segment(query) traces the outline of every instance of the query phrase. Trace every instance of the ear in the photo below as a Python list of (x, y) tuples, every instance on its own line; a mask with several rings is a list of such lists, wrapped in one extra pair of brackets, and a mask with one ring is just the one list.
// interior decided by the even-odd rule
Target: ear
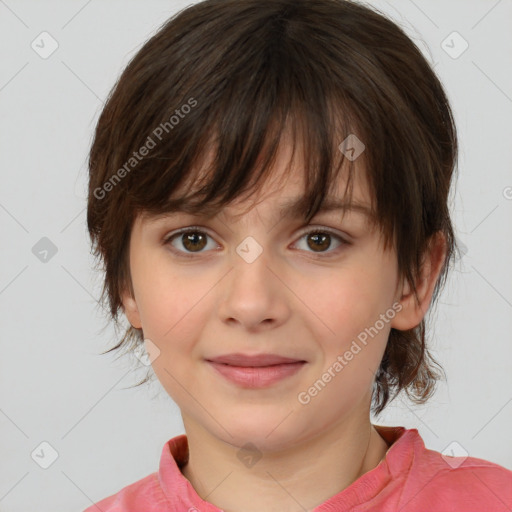
[(437, 232), (432, 236), (428, 249), (424, 255), (422, 265), (421, 274), (416, 282), (418, 298), (419, 303), (417, 302), (409, 282), (406, 282), (396, 298), (403, 308), (396, 314), (391, 323), (391, 327), (400, 330), (408, 330), (417, 327), (423, 319), (430, 305), (434, 289), (446, 256), (446, 240), (443, 232)]
[(126, 290), (121, 293), (122, 304), (124, 312), (128, 320), (133, 327), (137, 329), (141, 329), (142, 325), (136, 301), (134, 297), (134, 292)]

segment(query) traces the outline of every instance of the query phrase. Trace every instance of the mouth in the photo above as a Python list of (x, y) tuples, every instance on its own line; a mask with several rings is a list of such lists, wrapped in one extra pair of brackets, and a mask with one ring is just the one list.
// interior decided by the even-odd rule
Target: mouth
[(248, 356), (237, 354), (233, 354), (213, 359), (207, 359), (206, 362), (215, 370), (217, 374), (240, 387), (247, 388), (261, 388), (268, 387), (292, 376), (298, 373), (307, 363), (305, 360), (292, 359), (274, 355), (268, 355)]
[(301, 362), (306, 362), (305, 360), (286, 357), (275, 354), (256, 354), (252, 355), (239, 353), (233, 353), (207, 359), (207, 361), (217, 363), (241, 367), (265, 367), (283, 364), (289, 364)]

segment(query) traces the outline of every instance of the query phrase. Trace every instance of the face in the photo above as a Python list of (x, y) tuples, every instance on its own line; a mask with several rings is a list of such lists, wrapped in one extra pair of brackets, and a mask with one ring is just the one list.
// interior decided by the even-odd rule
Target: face
[[(164, 388), (181, 409), (185, 428), (199, 428), (228, 443), (239, 446), (249, 441), (269, 451), (306, 441), (352, 418), (368, 418), (373, 379), (382, 358), (390, 330), (396, 321), (398, 272), (396, 255), (393, 250), (384, 252), (379, 231), (371, 229), (366, 214), (355, 210), (321, 212), (307, 226), (299, 219), (279, 215), (281, 205), (302, 195), (304, 190), (298, 165), (280, 189), (272, 181), (261, 191), (260, 202), (248, 210), (248, 203), (230, 205), (216, 218), (205, 219), (175, 212), (160, 218), (138, 218), (134, 224), (130, 244), (130, 263), (134, 297), (123, 296), (124, 311), (134, 327), (142, 328), (152, 362), (153, 369)], [(293, 372), (271, 383), (261, 381), (253, 387), (234, 382), (220, 373), (208, 360), (231, 353), (254, 354), (273, 354), (305, 362), (296, 365)], [(362, 174), (356, 172), (352, 201), (370, 207), (370, 198)], [(272, 175), (278, 177), (290, 158), (288, 146), (282, 146)], [(344, 182), (340, 181), (336, 197), (343, 198)], [(260, 377), (264, 380), (269, 374), (262, 370)], [(183, 228), (188, 228), (188, 233), (176, 233)]]

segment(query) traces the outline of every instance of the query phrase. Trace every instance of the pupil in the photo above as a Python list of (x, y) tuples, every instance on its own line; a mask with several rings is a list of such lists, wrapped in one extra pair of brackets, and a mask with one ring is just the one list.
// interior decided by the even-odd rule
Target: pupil
[[(205, 237), (201, 234), (197, 232), (188, 232), (183, 235), (184, 241), (184, 246), (189, 250), (201, 250), (205, 245)], [(330, 243), (329, 241), (330, 235), (322, 233), (316, 233), (309, 236), (308, 246), (309, 245), (311, 249), (320, 249), (324, 250), (330, 248)]]
[[(193, 250), (202, 249), (205, 245), (205, 238), (203, 235), (196, 232), (191, 232), (184, 234), (184, 246), (189, 250)], [(203, 245), (199, 244), (199, 246), (197, 245), (198, 239), (202, 239)]]
[[(312, 249), (318, 248), (322, 249), (326, 249), (330, 247), (330, 242), (325, 243), (328, 239), (330, 235), (320, 233), (316, 233), (316, 234), (311, 235), (310, 239), (314, 240), (313, 246), (309, 244)], [(320, 240), (320, 244), (318, 243)]]

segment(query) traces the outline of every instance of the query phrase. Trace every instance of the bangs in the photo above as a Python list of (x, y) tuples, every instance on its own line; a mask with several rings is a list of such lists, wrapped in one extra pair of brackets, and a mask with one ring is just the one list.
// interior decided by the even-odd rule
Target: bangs
[[(240, 115), (235, 111), (232, 116), (238, 119), (238, 124), (229, 123), (206, 125), (196, 134), (197, 141), (190, 143), (198, 148), (191, 153), (191, 161), (180, 170), (171, 168), (153, 169), (154, 177), (149, 174), (147, 183), (140, 182), (141, 188), (135, 192), (135, 209), (146, 219), (177, 211), (199, 216), (214, 217), (224, 208), (236, 202), (247, 203), (247, 208), (241, 211), (241, 216), (257, 204), (261, 190), (272, 180), (271, 191), (283, 188), (296, 168), (303, 174), (294, 180), (303, 179), (304, 189), (302, 197), (293, 210), (308, 224), (324, 204), (326, 199), (337, 196), (339, 179), (345, 179), (345, 190), (342, 198), (347, 210), (351, 205), (355, 171), (364, 173), (366, 179), (364, 154), (359, 155), (357, 160), (346, 157), (340, 149), (340, 143), (351, 134), (359, 133), (358, 139), (362, 139), (360, 132), (344, 118), (328, 114), (335, 112), (334, 102), (329, 108), (325, 105), (317, 106), (326, 110), (319, 113), (320, 126), (311, 116), (311, 110), (303, 105), (288, 105), (289, 111), (283, 109), (265, 112), (260, 106), (237, 104), (240, 109)], [(284, 169), (275, 169), (277, 153), (285, 147), (290, 149), (290, 157)], [(242, 112), (260, 111), (259, 119), (246, 115), (246, 119), (242, 119)], [(374, 223), (377, 217), (371, 204), (370, 220)], [(279, 171), (280, 179), (274, 179), (274, 171)], [(179, 183), (175, 178), (179, 171)]]
[[(125, 188), (132, 204), (131, 209), (146, 218), (179, 211), (196, 215), (214, 216), (233, 202), (254, 200), (270, 177), (278, 151), (285, 144), (292, 144), (291, 158), (282, 177), (287, 180), (294, 161), (299, 161), (305, 184), (300, 210), (301, 216), (307, 223), (314, 217), (327, 197), (335, 195), (342, 170), (346, 172), (345, 201), (351, 203), (354, 172), (362, 172), (370, 191), (370, 222), (378, 225), (373, 174), (379, 172), (373, 152), (381, 146), (370, 137), (385, 137), (367, 130), (369, 112), (368, 99), (361, 89), (361, 77), (354, 81), (354, 59), (346, 47), (346, 72), (339, 73), (339, 55), (332, 55), (332, 66), (318, 63), (313, 50), (291, 31), (283, 31), (278, 22), (266, 23), (253, 38), (247, 38), (247, 33), (234, 25), (229, 36), (230, 46), (224, 48), (219, 40), (219, 52), (214, 52), (206, 59), (192, 52), (205, 49), (196, 45), (185, 62), (169, 59), (165, 69), (173, 69), (172, 76), (146, 76), (130, 94), (123, 109), (129, 111), (139, 108), (140, 97), (144, 93), (146, 109), (136, 119), (144, 122), (144, 126), (135, 124), (124, 133), (124, 141), (131, 139), (129, 153), (141, 145), (149, 134), (157, 144), (120, 185)], [(196, 103), (160, 141), (155, 136), (155, 126), (162, 126), (181, 106)], [(348, 137), (348, 142), (355, 140), (364, 151), (344, 145)], [(177, 95), (176, 76), (187, 77), (186, 83), (179, 82), (180, 95)], [(177, 96), (165, 111), (162, 116), (162, 106)], [(128, 68), (127, 73), (134, 74), (136, 70)], [(175, 46), (186, 43), (174, 41)], [(146, 82), (153, 88), (144, 87)]]

